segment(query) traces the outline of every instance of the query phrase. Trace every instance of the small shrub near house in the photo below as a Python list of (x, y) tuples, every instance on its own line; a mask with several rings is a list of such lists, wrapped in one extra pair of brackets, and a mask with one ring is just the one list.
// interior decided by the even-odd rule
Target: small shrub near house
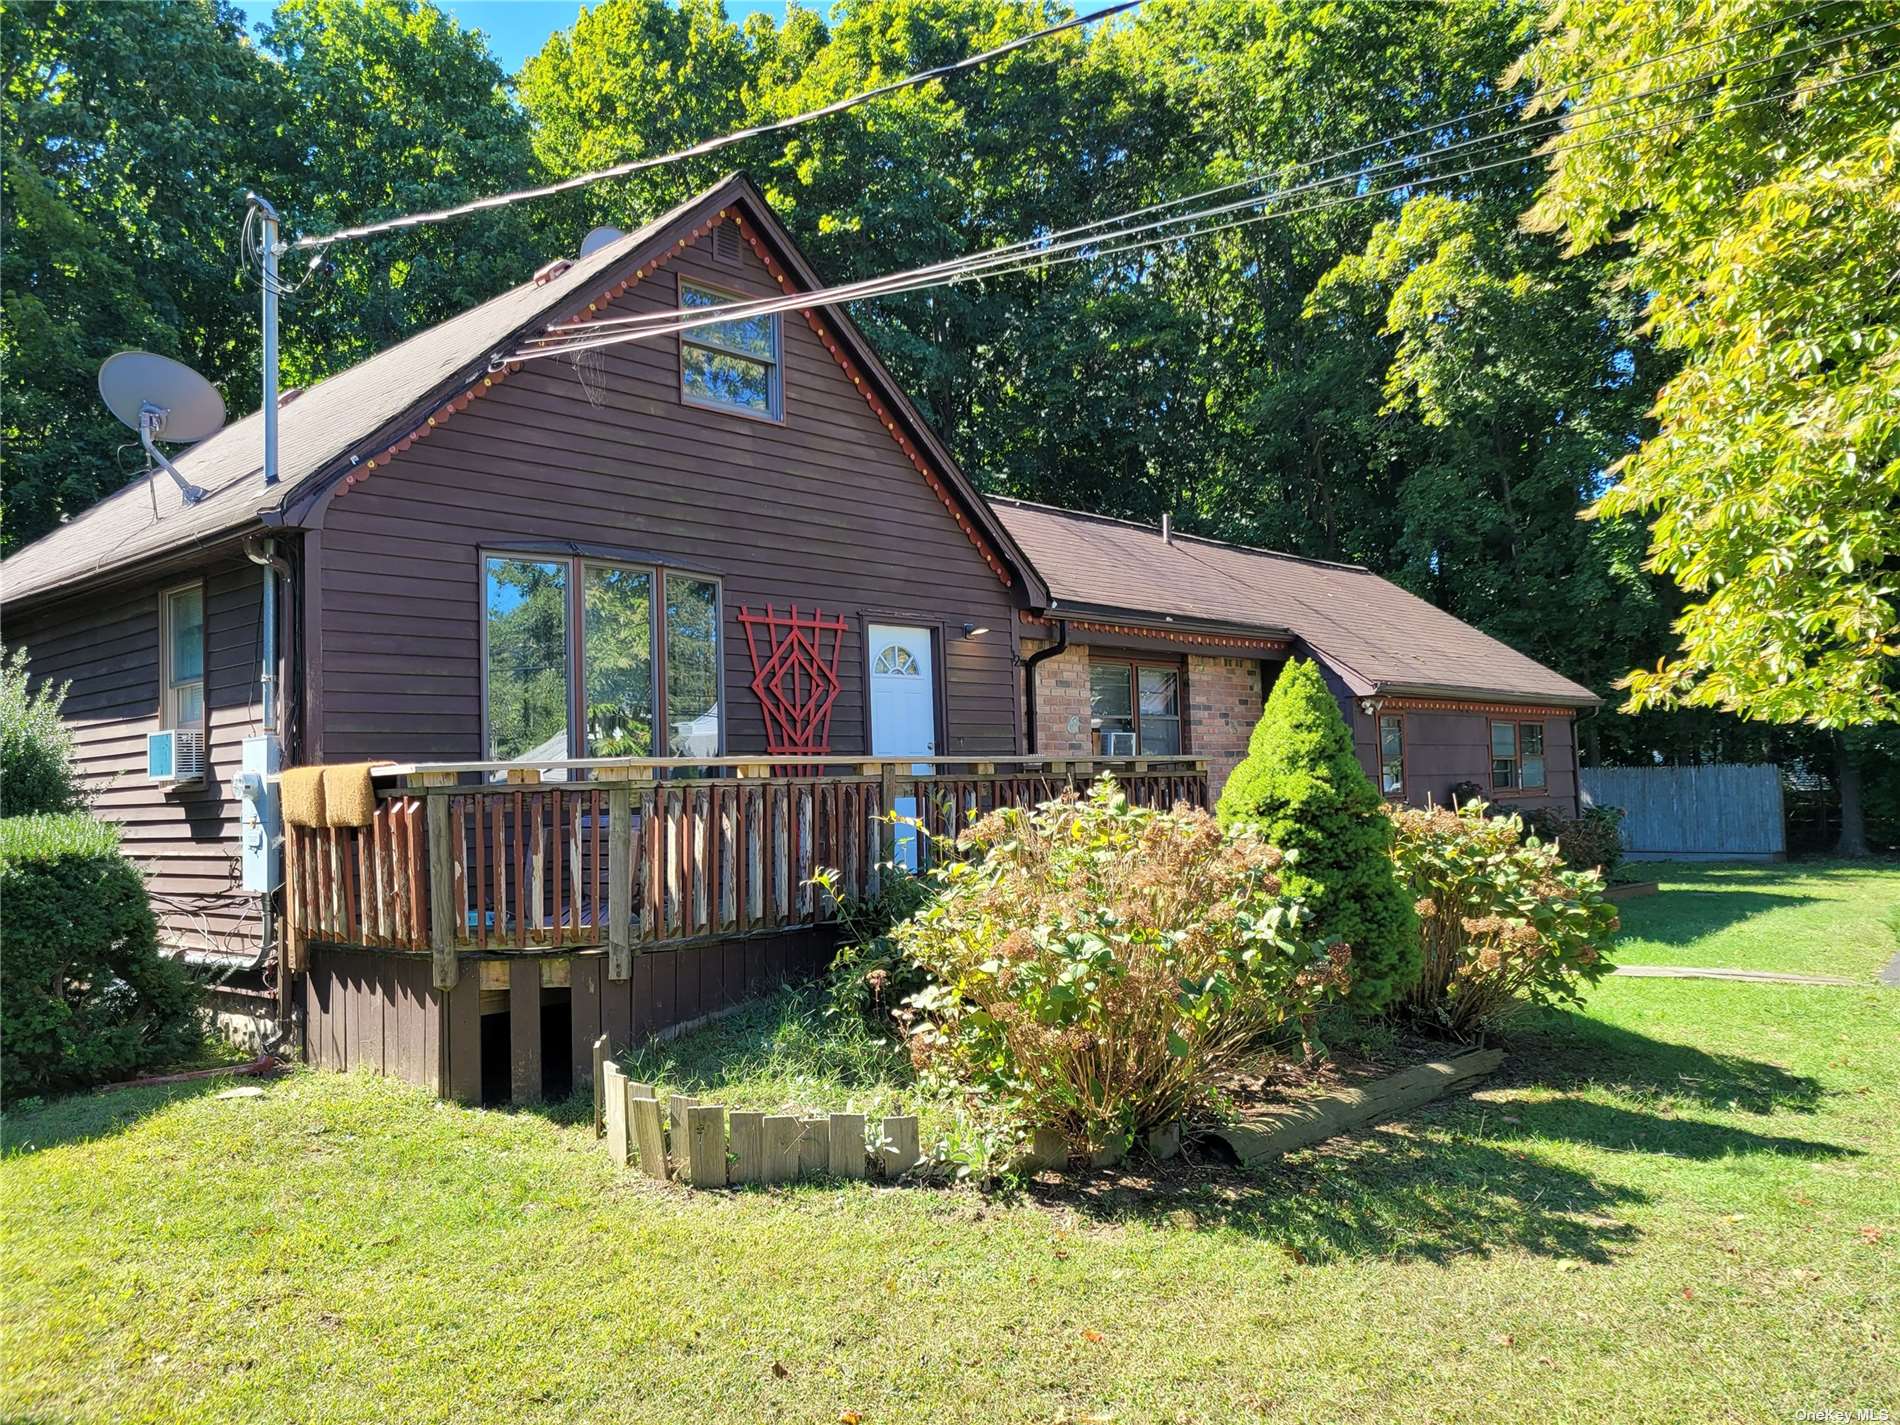
[(839, 894), (840, 875), (835, 869), (819, 869), (812, 878), (835, 912), (840, 934), (840, 947), (827, 973), (826, 991), (828, 1013), (860, 1016), (876, 1028), (890, 1029), (892, 1017), (910, 996), (922, 988), (928, 979), (896, 939), (894, 930), (927, 903), (938, 881), (935, 869), (914, 873), (898, 863), (881, 863), (880, 868), (876, 895), (857, 899)]
[(155, 919), (139, 871), (120, 854), (117, 828), (80, 813), (0, 818), (0, 1089), (7, 1101), (92, 1086), (174, 1064), (198, 1050), (202, 1040), (196, 987), (182, 966), (160, 953)]
[(1282, 887), (1282, 857), (1250, 826), (1224, 832), (1208, 814), (1184, 808), (1163, 812), (1133, 807), (1109, 777), (1082, 798), (1068, 797), (1031, 810), (1003, 809), (982, 819), (959, 839), (965, 858), (942, 867), (940, 888), (923, 910), (893, 931), (896, 944), (933, 982), (913, 998), (912, 1050), (920, 1070), (990, 1102), (1023, 1129), (1055, 1128), (1082, 1151), (1114, 1150), (1210, 1104), (1219, 1077), (1277, 1028), (1305, 1018), (1346, 989), (1350, 969), (1344, 946), (1324, 954), (1303, 933), (1302, 912)]
[(59, 717), (66, 690), (64, 685), (31, 686), (25, 649), (0, 654), (0, 817), (75, 811), (86, 807), (88, 799), (74, 769), (71, 736)]
[(141, 874), (120, 852), (118, 829), (84, 813), (84, 791), (72, 764), (70, 739), (58, 716), (64, 689), (29, 691), (25, 657), (17, 653), (0, 662), (0, 782), (7, 814), (0, 818), (0, 1095), (5, 1101), (84, 1087), (175, 1063), (202, 1043), (196, 989), (183, 968), (159, 952), (156, 924)]
[(1526, 825), (1539, 839), (1556, 845), (1564, 864), (1574, 871), (1599, 870), (1606, 881), (1612, 879), (1623, 858), (1619, 827), (1624, 815), (1621, 808), (1599, 805), (1586, 808), (1579, 817), (1568, 817), (1553, 809), (1542, 809), (1524, 818)]
[(1419, 940), (1409, 898), (1394, 876), (1391, 854), (1393, 830), (1380, 796), (1358, 762), (1346, 723), (1315, 662), (1292, 662), (1282, 671), (1251, 738), (1247, 757), (1231, 775), (1219, 799), (1217, 813), (1222, 826), (1249, 826), (1289, 859), (1280, 876), (1287, 893), (1303, 901), (1311, 913), (1310, 934), (1320, 941), (1343, 940), (1353, 951), (1352, 1001), (1372, 1009), (1387, 1003), (1416, 978)]
[(1616, 913), (1603, 897), (1603, 878), (1596, 872), (1567, 869), (1556, 846), (1526, 837), (1521, 819), (1490, 817), (1475, 803), (1454, 812), (1442, 809), (1394, 809), (1396, 867), (1416, 898), (1422, 954), (1420, 975), (1397, 1006), (1426, 1029), (1468, 1039), (1498, 1026), (1524, 1002), (1574, 1003), (1611, 968), (1605, 952), (1618, 926)]

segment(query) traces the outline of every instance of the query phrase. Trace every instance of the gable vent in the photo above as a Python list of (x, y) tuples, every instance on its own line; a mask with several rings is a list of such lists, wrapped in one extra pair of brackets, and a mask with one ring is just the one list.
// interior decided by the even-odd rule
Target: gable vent
[(714, 251), (716, 259), (727, 264), (737, 266), (741, 260), (742, 240), (736, 223), (729, 220), (718, 225), (714, 230)]

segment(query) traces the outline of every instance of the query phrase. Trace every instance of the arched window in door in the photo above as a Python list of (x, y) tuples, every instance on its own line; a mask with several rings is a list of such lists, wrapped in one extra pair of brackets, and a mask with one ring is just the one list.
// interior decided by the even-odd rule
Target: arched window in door
[(921, 670), (912, 652), (900, 644), (892, 643), (881, 649), (874, 660), (873, 669), (874, 674), (906, 677), (921, 677)]

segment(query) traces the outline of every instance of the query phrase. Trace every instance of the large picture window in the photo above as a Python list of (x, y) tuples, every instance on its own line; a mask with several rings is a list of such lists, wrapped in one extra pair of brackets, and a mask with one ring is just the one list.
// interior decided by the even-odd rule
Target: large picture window
[(1543, 790), (1547, 785), (1545, 759), (1544, 724), (1540, 722), (1492, 722), (1491, 727), (1492, 784), (1495, 790)]
[(1173, 755), (1182, 751), (1181, 714), (1181, 670), (1176, 667), (1114, 661), (1092, 661), (1090, 667), (1091, 721), (1097, 753), (1104, 756)]
[(493, 555), (485, 557), (485, 700), (488, 756), (493, 760), (552, 761), (570, 757), (718, 756), (722, 747), (719, 695), (719, 585), (711, 578), (586, 559)]
[[(781, 415), (780, 337), (779, 316), (770, 314), (707, 324), (681, 332), (681, 374), (683, 398), (694, 404), (724, 408), (774, 420)], [(680, 287), (681, 307), (710, 309), (744, 300), (682, 281)]]
[(205, 723), (205, 604), (203, 583), (195, 583), (168, 591), (162, 598), (161, 634), (162, 692), (160, 714), (161, 726), (168, 729), (200, 727)]

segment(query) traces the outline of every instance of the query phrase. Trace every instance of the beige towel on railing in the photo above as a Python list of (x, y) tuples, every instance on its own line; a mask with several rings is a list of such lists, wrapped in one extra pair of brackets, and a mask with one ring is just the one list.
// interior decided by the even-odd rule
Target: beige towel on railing
[(322, 801), (326, 827), (361, 827), (373, 824), (376, 803), (375, 791), (371, 773), (372, 768), (389, 764), (384, 761), (333, 765), (322, 767)]
[(320, 766), (308, 766), (284, 770), (279, 779), (279, 795), (283, 818), (289, 824), (307, 827), (322, 827), (326, 825), (325, 804), (324, 769)]

